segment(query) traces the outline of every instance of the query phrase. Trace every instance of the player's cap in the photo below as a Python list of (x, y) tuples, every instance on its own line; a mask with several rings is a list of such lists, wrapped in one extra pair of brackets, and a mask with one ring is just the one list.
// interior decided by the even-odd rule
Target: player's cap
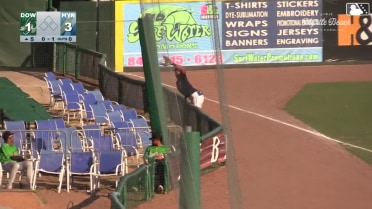
[(162, 140), (162, 136), (160, 132), (152, 132), (152, 136), (151, 136), (150, 140), (157, 139), (158, 139)]
[(4, 131), (2, 134), (2, 138), (5, 140), (7, 140), (9, 137), (10, 136), (15, 134), (9, 131)]

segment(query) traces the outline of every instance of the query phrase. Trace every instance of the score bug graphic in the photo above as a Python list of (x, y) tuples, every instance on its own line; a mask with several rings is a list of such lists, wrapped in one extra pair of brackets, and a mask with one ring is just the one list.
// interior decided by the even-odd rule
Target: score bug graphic
[(24, 12), (20, 13), (20, 42), (76, 42), (76, 12), (62, 11), (64, 12), (51, 12), (41, 11), (39, 12)]
[(61, 24), (60, 22), (61, 27), (61, 31), (60, 31), (62, 36), (65, 35), (69, 36), (72, 35), (76, 35), (76, 14), (71, 12), (62, 12), (61, 15)]
[(20, 24), (21, 24), (20, 31), (21, 37), (22, 35), (27, 36), (36, 35), (36, 13), (34, 12), (24, 12), (26, 13), (21, 13), (21, 17)]

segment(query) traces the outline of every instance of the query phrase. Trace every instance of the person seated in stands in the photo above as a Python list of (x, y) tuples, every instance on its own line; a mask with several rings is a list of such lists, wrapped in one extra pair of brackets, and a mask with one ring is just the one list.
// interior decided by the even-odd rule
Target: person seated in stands
[(3, 170), (10, 173), (10, 177), (9, 179), (7, 188), (12, 190), (13, 186), (13, 183), (15, 179), (17, 172), (20, 171), (24, 174), (26, 174), (28, 187), (27, 189), (32, 189), (32, 184), (33, 166), (32, 161), (26, 160), (21, 156), (19, 154), (18, 148), (13, 144), (14, 140), (14, 135), (13, 133), (9, 131), (5, 131), (2, 135), (4, 142), (0, 148), (0, 162), (2, 165)]
[(162, 144), (162, 137), (161, 133), (157, 132), (153, 132), (151, 137), (150, 140), (152, 140), (152, 145), (147, 148), (144, 155), (145, 161), (145, 162), (149, 162), (150, 159), (155, 159), (155, 178), (154, 191), (161, 194), (165, 192), (164, 188), (165, 184), (165, 157), (168, 152), (168, 147)]

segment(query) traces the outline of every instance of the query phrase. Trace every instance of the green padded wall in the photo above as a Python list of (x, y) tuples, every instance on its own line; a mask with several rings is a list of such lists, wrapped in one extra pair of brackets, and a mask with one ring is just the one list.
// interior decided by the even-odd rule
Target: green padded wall
[(27, 11), (46, 11), (47, 7), (47, 1), (43, 0), (19, 0), (10, 2), (9, 0), (0, 0), (0, 26), (1, 30), (0, 41), (0, 66), (18, 67), (23, 66), (25, 67), (30, 66), (34, 66), (35, 57), (32, 56), (33, 51), (37, 48), (35, 44), (27, 43), (20, 43), (19, 37), (20, 37), (19, 29), (20, 25), (20, 12)]
[[(80, 2), (60, 2), (60, 7), (59, 5), (61, 11), (77, 11), (77, 44), (79, 47), (94, 50), (103, 53), (107, 55), (107, 64), (109, 67), (113, 67), (114, 59), (114, 18), (114, 2), (100, 2), (97, 8), (97, 2), (82, 1)], [(96, 30), (98, 33), (98, 39), (96, 36)]]

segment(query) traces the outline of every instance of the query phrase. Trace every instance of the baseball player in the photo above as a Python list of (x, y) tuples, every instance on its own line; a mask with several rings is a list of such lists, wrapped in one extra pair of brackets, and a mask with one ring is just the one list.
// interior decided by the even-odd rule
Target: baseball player
[(197, 107), (202, 108), (202, 107), (204, 100), (204, 96), (202, 91), (195, 88), (194, 88), (188, 80), (186, 73), (186, 69), (182, 66), (176, 64), (172, 62), (168, 56), (163, 56), (164, 61), (166, 66), (169, 65), (173, 65), (175, 69), (175, 75), (177, 80), (176, 83), (177, 88), (180, 93), (185, 96), (186, 99), (190, 99), (192, 104)]

